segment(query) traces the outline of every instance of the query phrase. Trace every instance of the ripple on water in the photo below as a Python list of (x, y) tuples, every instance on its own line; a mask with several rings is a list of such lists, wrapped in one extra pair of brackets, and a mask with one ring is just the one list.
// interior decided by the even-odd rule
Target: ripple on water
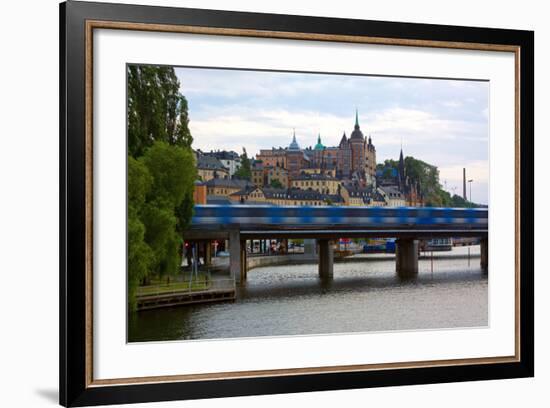
[(150, 341), (290, 335), (323, 334), (333, 333), (471, 327), (488, 326), (488, 278), (479, 268), (479, 258), (473, 258), (469, 264), (467, 259), (435, 259), (432, 266), (431, 260), (419, 260), (419, 275), (413, 280), (400, 280), (395, 274), (395, 264), (393, 260), (340, 263), (334, 264), (334, 279), (327, 283), (318, 278), (317, 265), (270, 266), (249, 270), (247, 285), (238, 289), (238, 299), (233, 302), (186, 306), (140, 312), (129, 316), (129, 341)]

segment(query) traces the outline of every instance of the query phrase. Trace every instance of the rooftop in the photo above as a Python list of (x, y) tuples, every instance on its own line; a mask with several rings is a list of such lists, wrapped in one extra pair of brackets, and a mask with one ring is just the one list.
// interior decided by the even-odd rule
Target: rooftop
[(207, 198), (207, 204), (229, 205), (233, 203), (227, 198), (229, 197), (226, 196), (212, 195), (208, 195)]
[(301, 174), (293, 178), (293, 180), (337, 180), (337, 179), (329, 175), (324, 174), (320, 174), (312, 173), (314, 174), (309, 174), (302, 172)]
[(206, 182), (207, 187), (218, 187), (237, 188), (241, 189), (253, 185), (247, 180), (218, 178), (214, 178)]
[(237, 160), (240, 158), (239, 154), (233, 151), (226, 151), (224, 150), (222, 151), (219, 150), (217, 151), (204, 152), (203, 155), (208, 156), (214, 157), (220, 160)]
[(197, 161), (197, 168), (199, 169), (218, 170), (227, 170), (227, 168), (215, 157), (203, 154), (202, 154), (198, 156)]

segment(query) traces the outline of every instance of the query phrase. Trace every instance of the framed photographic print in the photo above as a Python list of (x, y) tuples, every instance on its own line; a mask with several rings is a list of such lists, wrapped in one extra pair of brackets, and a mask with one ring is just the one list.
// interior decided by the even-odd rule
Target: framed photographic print
[(94, 405), (522, 377), (534, 376), (533, 151), (534, 33), (525, 31), (68, 1), (60, 5), (60, 185), (60, 373), (60, 403), (66, 406)]

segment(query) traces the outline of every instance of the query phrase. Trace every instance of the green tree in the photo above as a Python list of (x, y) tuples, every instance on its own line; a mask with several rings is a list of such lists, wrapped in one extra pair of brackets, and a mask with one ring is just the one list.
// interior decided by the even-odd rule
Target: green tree
[(273, 188), (283, 188), (283, 186), (279, 179), (272, 179), (270, 185)]
[(178, 249), (183, 229), (190, 221), (192, 214), (192, 196), (196, 174), (192, 152), (188, 148), (184, 148), (157, 141), (152, 146), (145, 150), (144, 156), (139, 159), (146, 167), (153, 180), (150, 189), (147, 194), (141, 215), (142, 221), (145, 227), (145, 242), (150, 246), (154, 255), (151, 267), (152, 272), (160, 276), (171, 275), (177, 272), (179, 263)]
[(180, 84), (173, 68), (157, 66), (129, 65), (127, 72), (128, 95), (127, 102), (128, 136), (128, 151), (131, 156), (136, 157), (142, 156), (146, 148), (152, 145), (154, 141), (163, 141), (173, 145), (184, 147), (190, 147), (193, 140), (188, 127), (189, 120), (188, 113), (188, 104), (186, 98), (179, 93)]
[(471, 204), (469, 202), (462, 197), (455, 194), (455, 195), (452, 196), (451, 201), (451, 205), (454, 207), (467, 207)]
[[(439, 171), (437, 167), (413, 157), (408, 156), (404, 158), (404, 165), (405, 173), (411, 183), (415, 184), (419, 183), (421, 193), (427, 206), (447, 206), (451, 201), (449, 193), (443, 190), (439, 180)], [(397, 174), (399, 167), (399, 161), (388, 159), (382, 164), (377, 165), (377, 169), (382, 170), (382, 179), (388, 180), (394, 177), (393, 174)]]
[[(187, 190), (181, 203), (176, 207), (175, 212), (177, 220), (176, 230), (182, 237), (185, 233), (185, 230), (189, 227), (193, 214), (194, 204), (193, 193), (193, 189)], [(196, 173), (196, 169), (194, 168), (194, 172)]]
[(190, 222), (193, 210), (193, 189), (197, 174), (191, 145), (193, 140), (189, 128), (188, 104), (186, 98), (179, 92), (180, 84), (173, 68), (169, 67), (129, 65), (127, 72), (128, 95), (127, 104), (128, 138), (128, 296), (130, 310), (135, 309), (135, 295), (137, 284), (149, 281), (152, 276), (170, 276), (178, 270), (179, 261), (178, 248), (182, 241), (182, 235)]
[(234, 174), (235, 177), (241, 179), (250, 180), (251, 178), (251, 162), (247, 155), (246, 149), (243, 146), (243, 152), (240, 157), (241, 159), (241, 164), (239, 168)]
[(149, 246), (145, 241), (145, 227), (140, 218), (145, 205), (145, 199), (150, 190), (152, 183), (152, 178), (145, 165), (130, 156), (128, 159), (128, 229), (127, 233), (128, 245), (128, 305), (130, 310), (135, 310), (135, 296), (137, 287), (141, 281), (145, 279), (149, 271), (149, 268), (153, 261), (153, 252)]

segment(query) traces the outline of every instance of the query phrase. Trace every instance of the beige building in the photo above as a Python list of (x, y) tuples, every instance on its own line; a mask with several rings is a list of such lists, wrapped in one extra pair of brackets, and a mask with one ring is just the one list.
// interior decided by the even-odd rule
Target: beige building
[(390, 186), (384, 186), (377, 188), (378, 192), (382, 195), (387, 206), (394, 207), (399, 207), (406, 206), (406, 200), (404, 196), (396, 187)]
[(229, 170), (215, 157), (202, 154), (197, 154), (197, 173), (200, 179), (204, 182), (206, 182), (212, 179), (220, 179), (229, 178)]
[(344, 186), (342, 186), (340, 193), (344, 201), (344, 205), (349, 206), (364, 206), (366, 205), (361, 195), (355, 193), (355, 192), (352, 188)]
[(344, 205), (351, 206), (365, 206), (374, 207), (387, 206), (388, 204), (385, 198), (377, 189), (370, 187), (362, 187), (351, 184), (343, 184), (341, 188), (340, 193), (344, 201)]
[(261, 161), (264, 166), (274, 166), (272, 167), (279, 166), (287, 169), (286, 154), (286, 149), (280, 148), (265, 149), (261, 149), (259, 154), (256, 155), (256, 160)]

